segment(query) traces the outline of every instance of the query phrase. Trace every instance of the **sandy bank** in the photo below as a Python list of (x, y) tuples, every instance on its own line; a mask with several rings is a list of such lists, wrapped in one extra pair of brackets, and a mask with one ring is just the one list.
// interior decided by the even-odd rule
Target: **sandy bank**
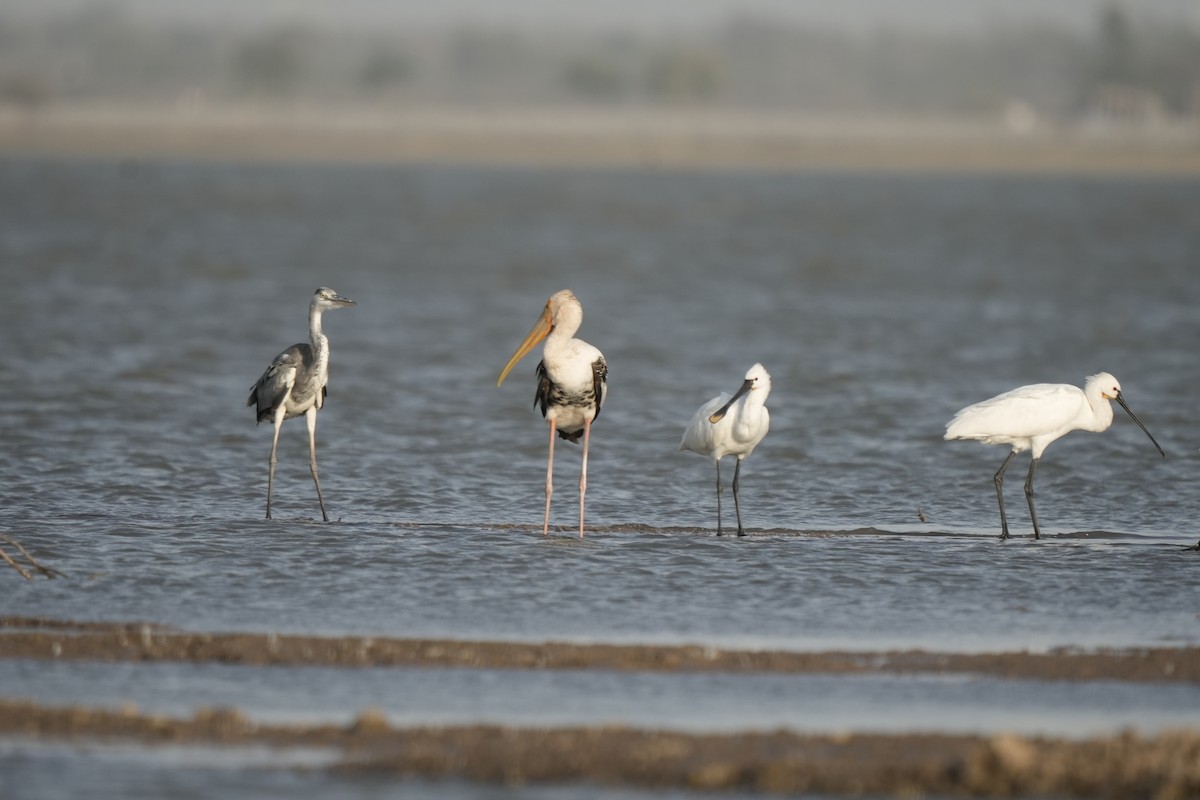
[(692, 645), (577, 644), (558, 642), (479, 641), (350, 636), (327, 637), (265, 633), (186, 632), (149, 624), (92, 622), (0, 616), (0, 658), (108, 661), (161, 661), (260, 665), (363, 667), (417, 666), (510, 669), (590, 669), (613, 670), (860, 674), (865, 673), (972, 673), (1012, 679), (1157, 681), (1200, 683), (1200, 647), (1076, 651), (969, 653), (910, 651), (852, 652), (803, 652), (724, 649)]
[(392, 729), (380, 713), (367, 711), (349, 726), (259, 725), (235, 710), (200, 710), (190, 720), (144, 715), (131, 707), (115, 711), (47, 707), (19, 701), (0, 701), (0, 734), (46, 740), (102, 741), (112, 743), (336, 748), (342, 755), (335, 771), (373, 772), (507, 784), (584, 782), (615, 786), (744, 790), (780, 793), (915, 795), (1151, 797), (1167, 800), (1200, 794), (1200, 732), (1179, 732), (1144, 738), (1131, 734), (1078, 741), (1002, 736), (848, 734), (833, 736), (800, 735), (782, 731), (718, 735), (697, 735), (616, 727), (537, 729), (480, 726)]

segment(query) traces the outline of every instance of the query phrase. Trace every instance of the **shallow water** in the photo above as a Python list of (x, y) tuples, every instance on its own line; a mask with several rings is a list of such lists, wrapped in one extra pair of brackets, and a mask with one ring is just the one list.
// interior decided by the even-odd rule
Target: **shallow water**
[[(163, 622), (187, 628), (596, 641), (700, 642), (748, 647), (967, 650), (1200, 643), (1200, 562), (1188, 546), (1200, 539), (1200, 437), (1195, 422), (1200, 336), (1200, 181), (1053, 177), (707, 173), (0, 160), (0, 266), (4, 279), (0, 476), (1, 527), (70, 579), (27, 583), (3, 571), (3, 614)], [(1000, 543), (992, 478), (1004, 449), (941, 440), (944, 424), (959, 407), (1027, 382), (1073, 382), (1103, 369), (1120, 377), (1127, 400), (1169, 453), (1164, 461), (1122, 411), (1106, 434), (1075, 433), (1049, 447), (1038, 472), (1038, 511), (1047, 540)], [(497, 389), (497, 374), (554, 290), (572, 287), (586, 308), (581, 336), (603, 349), (610, 365), (610, 394), (591, 441), (586, 540), (575, 539), (577, 447), (559, 443), (553, 537), (540, 537), (547, 431), (532, 406), (532, 355)], [(333, 351), (331, 390), (316, 433), (323, 486), (334, 523), (322, 525), (307, 467), (303, 423), (287, 422), (281, 439), (275, 521), (262, 520), (270, 434), (244, 405), (248, 388), (277, 351), (303, 338), (310, 292), (324, 283), (360, 302), (325, 316)], [(773, 374), (771, 433), (741, 470), (746, 539), (716, 538), (712, 464), (676, 450), (684, 423), (709, 396), (733, 389), (756, 360)], [(1023, 457), (1009, 470), (1008, 505), (1014, 534), (1028, 534)], [(14, 694), (39, 693), (45, 676), (25, 674)], [(744, 722), (733, 710), (713, 728)], [(1101, 691), (1081, 705), (1107, 707)]]
[[(80, 796), (81, 786), (92, 797), (119, 797), (131, 800), (183, 797), (191, 799), (243, 797), (288, 800), (299, 797), (378, 800), (382, 798), (417, 797), (445, 800), (655, 800), (743, 797), (743, 793), (644, 791), (588, 786), (485, 786), (458, 781), (434, 781), (322, 771), (318, 769), (286, 770), (264, 768), (264, 764), (287, 764), (294, 753), (266, 750), (248, 753), (167, 747), (159, 748), (156, 760), (148, 763), (144, 751), (108, 746), (68, 747), (30, 745), (0, 741), (0, 790), (17, 787), (21, 797), (43, 800), (72, 800)], [(307, 767), (320, 766), (322, 754), (308, 754)]]
[(538, 727), (614, 725), (704, 733), (786, 729), (807, 733), (872, 732), (1018, 733), (1033, 736), (1084, 737), (1131, 727), (1146, 735), (1191, 725), (1200, 713), (1200, 693), (1195, 686), (1168, 683), (1144, 685), (1115, 681), (1015, 681), (975, 675), (800, 675), (699, 673), (672, 674), (613, 671), (386, 668), (346, 669), (176, 664), (71, 664), (16, 661), (0, 663), (0, 685), (29, 687), (28, 699), (51, 706), (78, 704), (116, 708), (132, 702), (143, 713), (189, 718), (197, 708), (236, 707), (255, 722), (348, 725), (368, 707), (382, 713), (393, 726), (499, 724)]
[(249, 522), (90, 519), (54, 524), (55, 536), (22, 536), (43, 559), (68, 573), (72, 580), (27, 584), (10, 579), (13, 613), (162, 622), (194, 630), (244, 630), (495, 639), (700, 643), (730, 647), (808, 649), (922, 648), (964, 651), (1195, 643), (1199, 637), (1196, 554), (1174, 545), (1131, 537), (999, 542), (988, 536), (768, 533), (737, 540), (703, 531), (599, 530), (583, 541), (570, 535), (464, 526), (409, 527), (386, 523)]

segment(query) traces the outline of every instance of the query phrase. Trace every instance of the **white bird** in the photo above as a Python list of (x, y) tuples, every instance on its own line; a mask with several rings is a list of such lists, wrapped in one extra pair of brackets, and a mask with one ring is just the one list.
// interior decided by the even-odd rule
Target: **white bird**
[(739, 489), (740, 466), (767, 434), (769, 427), (769, 412), (765, 406), (771, 387), (771, 377), (760, 363), (756, 363), (745, 375), (744, 382), (733, 396), (723, 393), (705, 403), (695, 414), (685, 430), (679, 449), (694, 452), (712, 458), (716, 465), (717, 478), (716, 484), (718, 519), (718, 535), (722, 535), (720, 459), (727, 455), (736, 455), (736, 464), (732, 487), (738, 524), (737, 536), (745, 536), (740, 514)]
[(543, 535), (547, 534), (553, 485), (553, 459), (556, 434), (571, 442), (583, 441), (582, 463), (579, 484), (579, 536), (584, 537), (584, 502), (587, 480), (587, 463), (591, 424), (598, 417), (606, 394), (607, 364), (601, 352), (590, 344), (574, 337), (582, 322), (583, 314), (581, 303), (570, 290), (561, 290), (550, 297), (533, 328), (511, 357), (499, 377), (497, 386), (501, 385), (515, 364), (544, 339), (543, 357), (536, 369), (538, 384), (534, 400), (549, 424), (550, 434), (545, 494), (545, 512)]
[(1083, 389), (1067, 384), (1035, 384), (1018, 388), (960, 410), (946, 426), (945, 439), (973, 439), (989, 444), (1007, 444), (1013, 448), (993, 478), (999, 504), (1002, 527), (1001, 539), (1009, 538), (1002, 489), (1005, 471), (1015, 454), (1031, 449), (1031, 462), (1024, 488), (1031, 516), (1035, 539), (1041, 538), (1033, 498), (1033, 477), (1040, 457), (1049, 444), (1073, 430), (1101, 432), (1109, 428), (1114, 417), (1110, 401), (1115, 399), (1150, 439), (1160, 454), (1165, 458), (1162, 448), (1125, 402), (1119, 382), (1111, 374), (1103, 372), (1088, 377)]
[(328, 370), (330, 350), (327, 337), (323, 334), (321, 323), (323, 311), (353, 306), (355, 302), (326, 287), (320, 287), (314, 294), (309, 307), (310, 343), (297, 343), (280, 353), (250, 390), (247, 406), (256, 406), (257, 422), (272, 420), (274, 430), (270, 456), (266, 518), (271, 519), (271, 504), (278, 438), (283, 421), (302, 415), (306, 416), (309, 438), (310, 469), (315, 485), (324, 521), (329, 521), (320, 486), (315, 455), (315, 431), (317, 411), (322, 408), (327, 394)]

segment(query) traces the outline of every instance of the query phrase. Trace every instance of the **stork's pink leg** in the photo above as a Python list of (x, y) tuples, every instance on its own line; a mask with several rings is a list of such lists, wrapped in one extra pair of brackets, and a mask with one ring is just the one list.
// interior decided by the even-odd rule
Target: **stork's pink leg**
[(553, 462), (556, 433), (556, 423), (553, 418), (549, 420), (549, 429), (550, 433), (548, 463), (545, 487), (545, 512), (543, 530), (543, 535), (548, 535), (548, 528), (552, 495), (553, 491)]
[(587, 464), (590, 433), (590, 420), (585, 419), (584, 437), (581, 472), (579, 481), (580, 523), (580, 539), (584, 538), (584, 501), (586, 492), (587, 480)]

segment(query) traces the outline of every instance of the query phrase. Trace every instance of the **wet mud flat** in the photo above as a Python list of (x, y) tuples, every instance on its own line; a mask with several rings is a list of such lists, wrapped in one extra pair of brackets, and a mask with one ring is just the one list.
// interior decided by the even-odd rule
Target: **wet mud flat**
[[(585, 784), (644, 789), (727, 790), (778, 793), (971, 795), (983, 797), (1046, 796), (1183, 798), (1200, 796), (1200, 728), (1143, 735), (1128, 731), (1088, 738), (940, 733), (801, 733), (785, 730), (701, 733), (612, 725), (537, 727), (483, 724), (393, 726), (381, 709), (347, 709), (348, 724), (258, 722), (237, 708), (200, 708), (189, 717), (147, 713), (130, 703), (113, 708), (38, 703), (10, 696), (0, 700), (0, 736), (27, 742), (154, 747), (268, 748), (280, 752), (281, 769), (296, 768), (285, 756), (288, 751), (316, 748), (333, 752), (332, 773), (464, 780), (507, 786)], [(738, 650), (698, 646), (543, 643), (182, 631), (148, 623), (94, 622), (32, 617), (0, 617), (0, 658), (105, 662), (177, 662), (273, 666), (576, 669), (677, 672), (881, 674), (886, 673), (970, 673), (1010, 679), (1200, 683), (1200, 647), (1082, 651), (1065, 649), (1043, 653), (817, 652)]]
[(434, 779), (455, 778), (504, 785), (584, 783), (653, 789), (748, 790), (776, 793), (822, 792), (832, 794), (938, 794), (995, 797), (1021, 795), (1186, 798), (1200, 794), (1200, 733), (1182, 730), (1144, 739), (1131, 733), (1079, 741), (1011, 736), (908, 734), (803, 735), (784, 731), (701, 735), (610, 726), (545, 729), (487, 726), (391, 728), (380, 714), (367, 710), (349, 725), (260, 725), (233, 709), (201, 710), (189, 719), (140, 714), (133, 706), (115, 710), (51, 707), (11, 700), (0, 702), (0, 735), (41, 740), (153, 745), (294, 748), (332, 748), (341, 754), (330, 769), (342, 773), (377, 773)]
[(404, 666), (512, 669), (584, 669), (677, 672), (758, 672), (811, 674), (925, 673), (930, 674), (966, 673), (1013, 679), (1158, 681), (1200, 683), (1200, 647), (1089, 650), (1059, 649), (1042, 652), (955, 653), (917, 650), (868, 652), (743, 650), (692, 645), (584, 644), (557, 642), (483, 641), (353, 636), (335, 637), (248, 632), (189, 632), (147, 623), (94, 622), (11, 616), (0, 618), (0, 658), (69, 660), (214, 663), (265, 666), (392, 667)]

